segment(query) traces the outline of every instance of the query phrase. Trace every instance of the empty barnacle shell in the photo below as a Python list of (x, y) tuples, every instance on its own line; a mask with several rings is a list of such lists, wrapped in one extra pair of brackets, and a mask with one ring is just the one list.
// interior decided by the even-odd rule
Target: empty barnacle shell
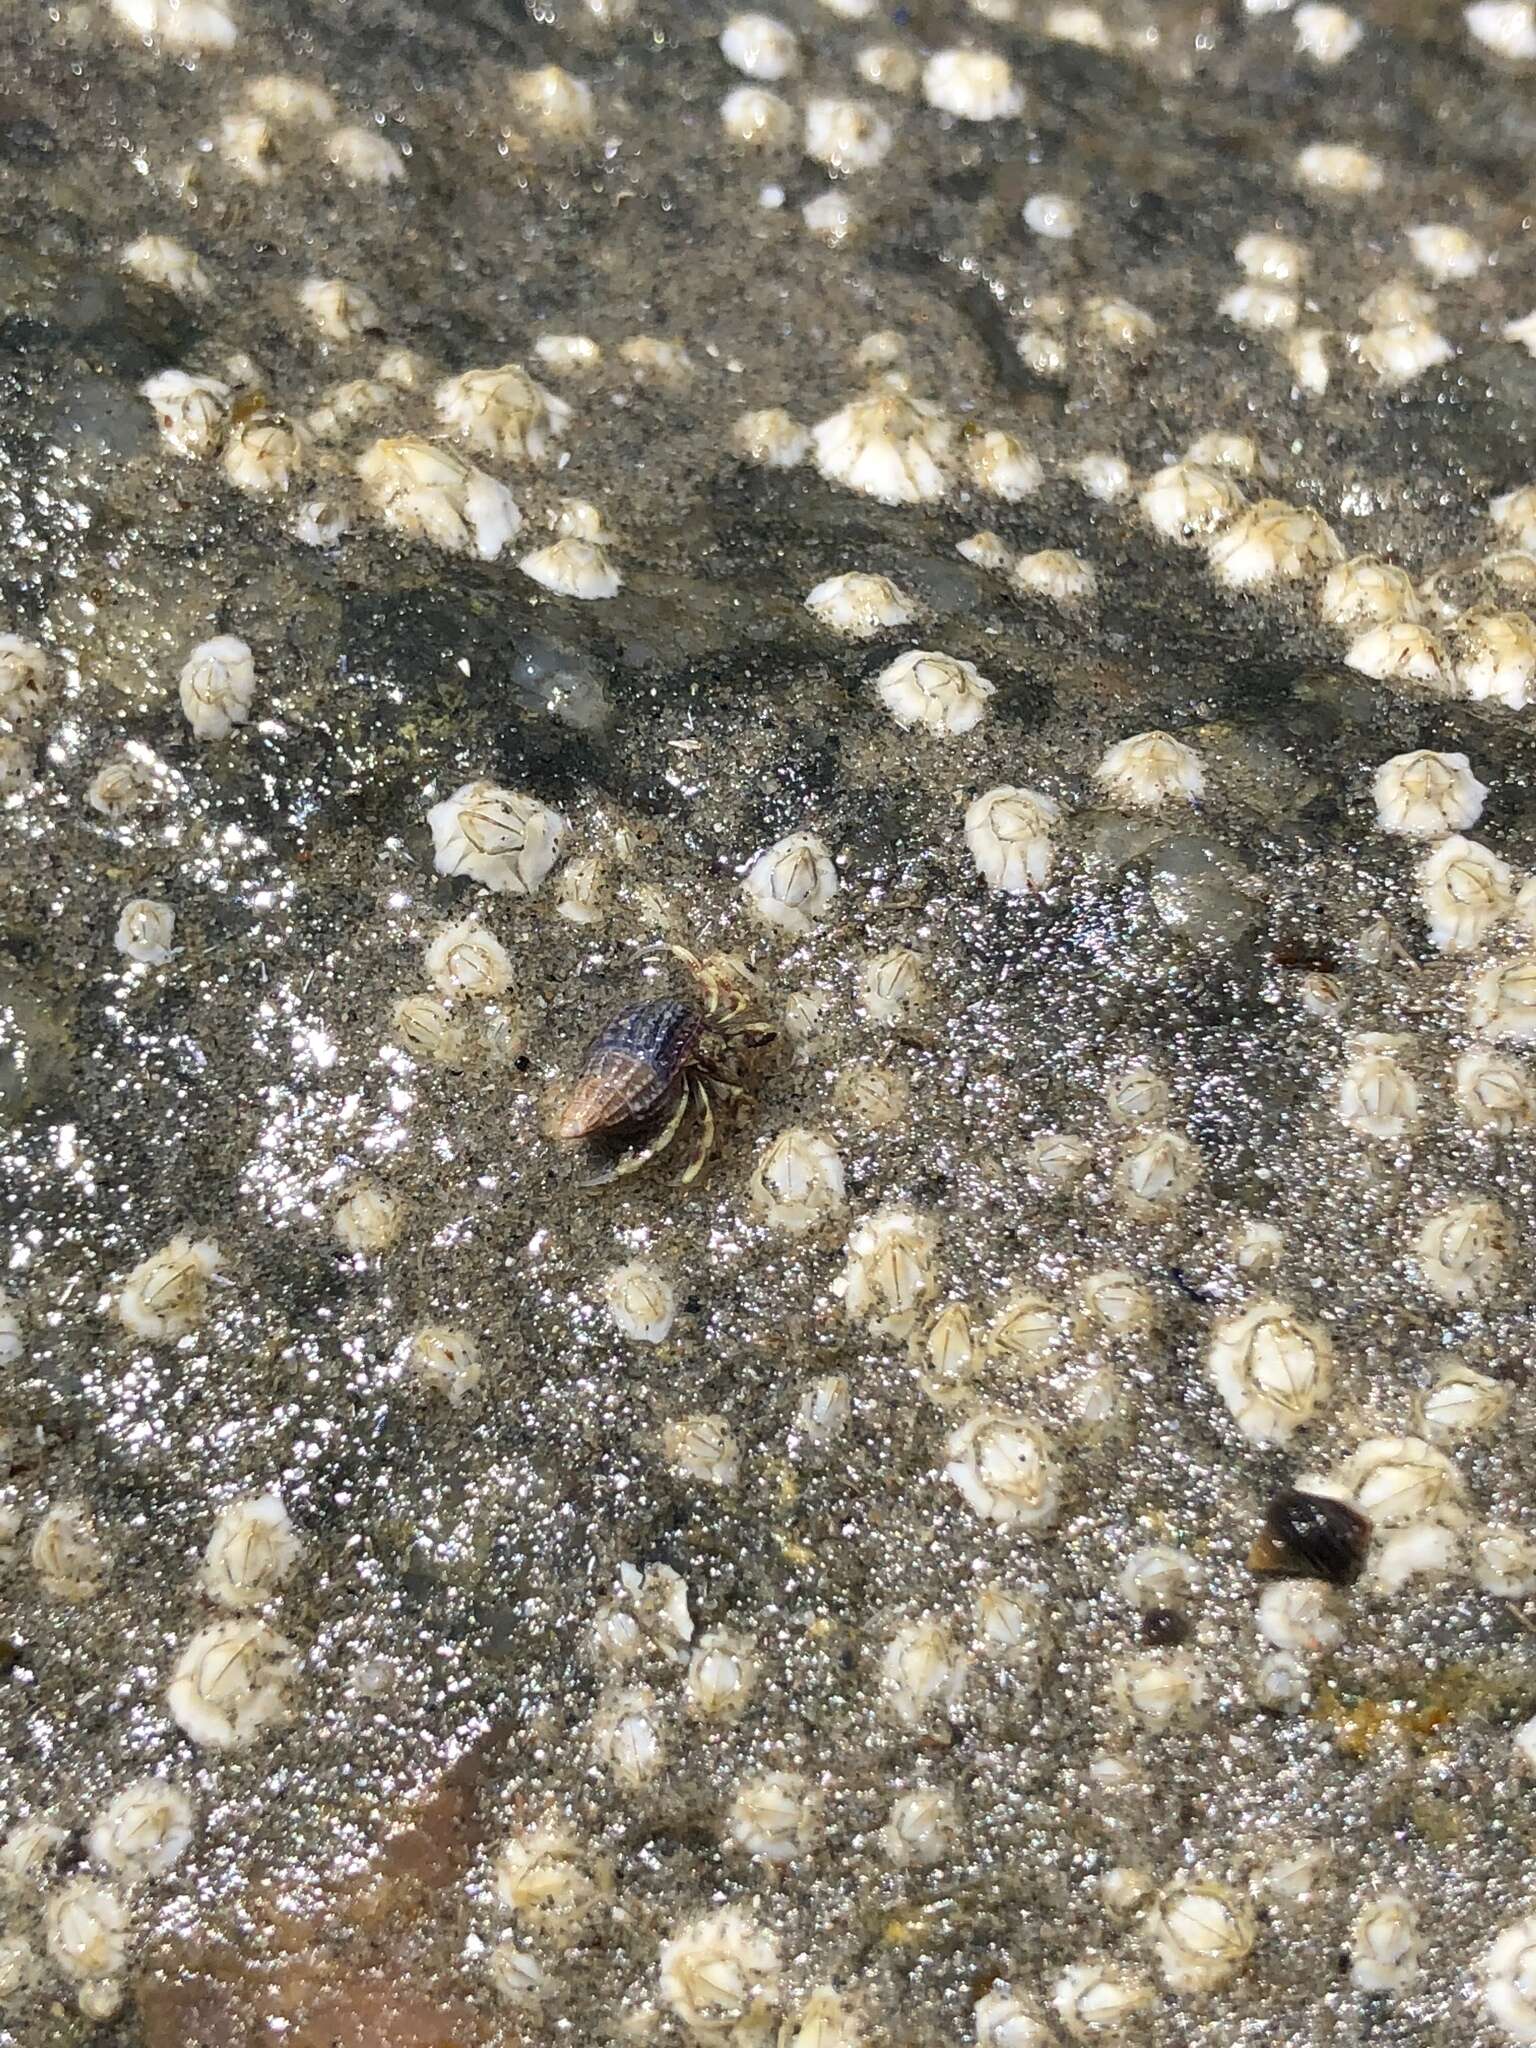
[(1372, 1531), (1372, 1522), (1344, 1500), (1288, 1488), (1277, 1493), (1269, 1503), (1263, 1528), (1249, 1551), (1248, 1564), (1255, 1573), (1277, 1577), (1314, 1577), (1336, 1585), (1352, 1584), (1362, 1570)]

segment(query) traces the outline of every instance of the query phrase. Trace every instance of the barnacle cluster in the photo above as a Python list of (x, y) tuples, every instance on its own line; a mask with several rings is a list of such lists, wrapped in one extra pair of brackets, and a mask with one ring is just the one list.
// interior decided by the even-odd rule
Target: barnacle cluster
[(549, 0), (510, 43), (497, 11), (362, 0), (294, 22), (262, 0), (96, 0), (3, 21), (7, 582), (0, 603), (0, 1555), (16, 1738), (0, 1746), (0, 2035), (24, 2048), (491, 2047), (566, 2039), (737, 2048), (1066, 2048), (1069, 2042), (1536, 2041), (1536, 1902), (1526, 1856), (1536, 1745), (1522, 1646), (1536, 1589), (1528, 1375), (1535, 1113), (1536, 299), (1517, 206), (1536, 46), (1531, 0), (1404, 8), (804, 0), (704, 14), (680, 0)]

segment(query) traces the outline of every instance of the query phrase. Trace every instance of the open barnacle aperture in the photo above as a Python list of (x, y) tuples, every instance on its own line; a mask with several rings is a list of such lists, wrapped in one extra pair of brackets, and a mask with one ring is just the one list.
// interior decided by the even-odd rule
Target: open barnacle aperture
[(680, 948), (668, 948), (689, 968), (696, 990), (690, 997), (666, 996), (631, 1005), (610, 1018), (592, 1040), (553, 1130), (558, 1140), (589, 1145), (588, 1186), (637, 1172), (669, 1148), (688, 1125), (688, 1146), (679, 1178), (685, 1184), (697, 1177), (715, 1142), (718, 1106), (738, 1100), (745, 1090), (745, 1055), (774, 1043), (778, 1030), (756, 1013), (750, 987), (737, 964), (714, 958), (702, 961)]

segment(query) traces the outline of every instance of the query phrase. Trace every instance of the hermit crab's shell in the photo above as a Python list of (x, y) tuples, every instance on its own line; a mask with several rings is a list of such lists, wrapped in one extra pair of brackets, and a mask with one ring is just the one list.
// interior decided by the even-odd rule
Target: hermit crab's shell
[(573, 1090), (556, 1124), (556, 1136), (566, 1140), (639, 1130), (658, 1117), (668, 1104), (675, 1101), (686, 1069), (698, 1050), (706, 1026), (703, 1014), (696, 1005), (679, 999), (659, 999), (624, 1010), (601, 1029), (589, 1047)]

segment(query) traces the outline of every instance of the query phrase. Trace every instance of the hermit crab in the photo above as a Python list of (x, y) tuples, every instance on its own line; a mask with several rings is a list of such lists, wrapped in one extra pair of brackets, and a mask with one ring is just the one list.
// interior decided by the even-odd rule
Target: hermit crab
[(592, 1141), (595, 1164), (584, 1180), (590, 1187), (636, 1172), (672, 1145), (692, 1111), (693, 1127), (679, 1181), (695, 1180), (715, 1142), (717, 1104), (736, 1100), (744, 1091), (744, 1056), (775, 1042), (778, 1030), (755, 1013), (753, 980), (741, 961), (721, 954), (701, 960), (679, 946), (664, 948), (688, 968), (697, 992), (694, 998), (667, 996), (631, 1005), (611, 1018), (590, 1042), (573, 1086), (554, 1125), (554, 1135), (565, 1142)]

